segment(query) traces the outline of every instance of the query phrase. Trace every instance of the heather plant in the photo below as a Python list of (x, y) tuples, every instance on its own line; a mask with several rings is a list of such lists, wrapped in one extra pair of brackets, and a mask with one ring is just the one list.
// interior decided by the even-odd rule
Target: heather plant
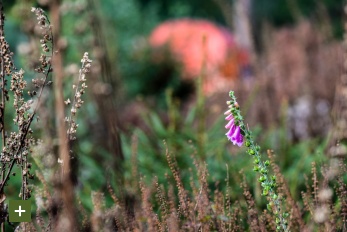
[[(205, 165), (200, 159), (197, 152), (192, 154), (192, 159), (195, 167), (189, 168), (188, 182), (185, 177), (187, 168), (181, 161), (177, 162), (180, 151), (175, 149), (174, 146), (165, 144), (167, 159), (172, 175), (166, 172), (164, 181), (160, 181), (160, 173), (157, 168), (153, 170), (154, 176), (151, 183), (144, 180), (151, 177), (150, 173), (146, 173), (146, 177), (140, 178), (140, 186), (135, 182), (132, 186), (133, 191), (140, 187), (142, 198), (135, 201), (134, 208), (135, 218), (126, 211), (117, 211), (117, 227), (127, 229), (127, 223), (131, 222), (131, 230), (148, 228), (155, 231), (164, 231), (166, 227), (175, 230), (193, 231), (203, 228), (210, 231), (216, 230), (221, 231), (275, 231), (279, 230), (296, 231), (324, 230), (324, 228), (331, 228), (337, 230), (343, 226), (342, 219), (339, 219), (339, 215), (343, 215), (344, 210), (339, 207), (340, 201), (345, 202), (342, 194), (344, 188), (341, 179), (335, 183), (339, 197), (335, 200), (327, 201), (331, 195), (331, 191), (326, 188), (327, 183), (325, 166), (321, 168), (322, 175), (318, 175), (316, 167), (312, 169), (312, 183), (307, 177), (306, 184), (306, 191), (302, 192), (302, 199), (298, 196), (293, 196), (286, 179), (276, 162), (273, 152), (268, 151), (269, 161), (265, 161), (268, 172), (272, 169), (274, 174), (268, 178), (273, 181), (271, 186), (278, 199), (279, 208), (277, 208), (270, 197), (271, 192), (267, 194), (269, 202), (268, 209), (259, 208), (258, 192), (248, 185), (249, 174), (242, 180), (236, 173), (232, 173), (232, 178), (227, 174), (226, 182), (227, 188), (221, 191), (219, 187), (220, 183), (209, 180), (209, 176), (215, 176), (217, 170), (211, 169), (211, 165)], [(137, 180), (143, 172), (140, 166), (144, 164), (140, 157), (143, 152), (138, 140), (143, 140), (144, 135), (136, 134), (140, 137), (132, 139), (132, 156), (126, 158), (132, 161), (131, 173)], [(226, 127), (230, 130), (227, 134), (233, 142), (246, 145), (247, 139), (241, 130), (236, 130), (235, 120)], [(245, 199), (231, 197), (232, 192), (238, 191), (238, 183), (242, 187)], [(119, 205), (118, 209), (126, 208), (122, 199), (114, 196), (115, 204)], [(283, 216), (284, 229), (280, 221), (279, 216)], [(165, 131), (166, 126), (161, 125), (161, 134)], [(226, 115), (231, 119), (232, 108)], [(235, 179), (237, 183), (230, 184), (231, 179)], [(259, 175), (264, 176), (264, 172), (258, 171)], [(266, 185), (261, 185), (263, 189), (263, 196)], [(280, 208), (281, 215), (275, 213)], [(231, 108), (236, 106), (229, 101)], [(233, 157), (233, 162), (240, 162)], [(259, 169), (264, 167), (255, 164)], [(319, 183), (322, 176), (322, 187)], [(158, 166), (159, 162), (152, 161), (154, 163)], [(254, 158), (261, 158), (253, 154)], [(240, 169), (236, 165), (233, 169)], [(142, 222), (140, 218), (147, 218)], [(287, 215), (284, 209), (289, 210)], [(113, 190), (109, 189), (113, 196)], [(342, 163), (339, 168), (343, 169)], [(335, 226), (333, 221), (338, 222)], [(249, 145), (248, 149), (253, 148)]]

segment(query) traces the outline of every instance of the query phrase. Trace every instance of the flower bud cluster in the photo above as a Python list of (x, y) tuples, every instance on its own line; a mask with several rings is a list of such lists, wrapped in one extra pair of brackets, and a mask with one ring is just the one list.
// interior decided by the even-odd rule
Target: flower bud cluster
[(38, 73), (48, 74), (52, 71), (51, 64), (51, 58), (53, 55), (53, 38), (50, 23), (47, 17), (42, 9), (33, 7), (31, 11), (35, 13), (37, 18), (38, 25), (39, 25), (42, 32), (42, 36), (40, 40), (40, 44), (42, 51), (42, 52), (39, 59), (40, 65), (34, 69)]
[[(40, 89), (51, 84), (53, 82), (47, 80), (49, 74), (53, 71), (52, 68), (51, 59), (53, 55), (53, 40), (52, 29), (50, 25), (48, 18), (42, 9), (33, 7), (31, 11), (34, 12), (37, 18), (37, 22), (41, 30), (42, 34), (40, 41), (42, 51), (39, 58), (39, 65), (35, 68), (35, 72), (40, 73), (38, 74), (43, 74), (43, 77), (33, 79), (32, 82), (36, 89)], [(38, 93), (35, 91), (28, 93), (32, 97)]]
[(37, 18), (37, 23), (43, 31), (44, 30), (49, 31), (51, 28), (50, 23), (47, 16), (46, 15), (44, 11), (40, 8), (31, 7), (31, 12), (35, 13), (35, 14)]
[(36, 68), (35, 67), (35, 71), (38, 73), (42, 73), (44, 74), (48, 71), (53, 71), (51, 70), (50, 70), (51, 62), (51, 58), (44, 54), (41, 54), (39, 60), (40, 64), (41, 65)]
[(74, 91), (75, 91), (74, 96), (72, 103), (71, 102), (69, 98), (65, 101), (64, 101), (66, 105), (70, 105), (71, 103), (70, 116), (66, 118), (65, 119), (65, 120), (68, 124), (68, 128), (67, 133), (69, 137), (70, 140), (75, 140), (76, 138), (76, 131), (78, 127), (78, 125), (75, 120), (75, 117), (77, 112), (81, 107), (84, 102), (81, 97), (85, 92), (86, 88), (88, 87), (86, 84), (86, 74), (90, 72), (91, 64), (92, 60), (89, 59), (88, 54), (89, 53), (85, 52), (82, 59), (81, 60), (82, 66), (80, 70), (79, 71), (79, 75), (77, 83), (72, 86)]
[(27, 83), (24, 79), (24, 72), (21, 68), (19, 71), (13, 73), (11, 79), (11, 84), (10, 89), (13, 93), (14, 97), (14, 101), (13, 104), (16, 114), (14, 121), (14, 123), (18, 125), (20, 132), (22, 129), (22, 131), (26, 130), (27, 125), (31, 115), (29, 111), (33, 102), (34, 101), (30, 99), (27, 101), (25, 101), (24, 96), (24, 91), (27, 85)]
[(0, 45), (1, 51), (3, 58), (4, 65), (5, 75), (10, 75), (15, 67), (14, 68), (13, 57), (12, 59), (13, 54), (10, 50), (10, 47), (6, 40), (4, 36), (1, 36), (0, 39)]
[(287, 213), (283, 212), (281, 208), (281, 197), (277, 195), (276, 184), (276, 176), (270, 176), (269, 172), (270, 160), (262, 161), (260, 153), (260, 146), (256, 145), (253, 139), (251, 132), (245, 125), (239, 109), (239, 106), (236, 101), (236, 98), (233, 91), (229, 91), (229, 97), (232, 99), (226, 103), (230, 106), (228, 107), (233, 106), (230, 111), (234, 120), (234, 124), (240, 128), (240, 132), (245, 139), (245, 145), (247, 148), (247, 153), (253, 157), (254, 171), (259, 173), (259, 177), (258, 181), (262, 187), (262, 195), (267, 197), (269, 201), (268, 207), (270, 212), (274, 212), (276, 219), (277, 230), (287, 231), (287, 223), (286, 219)]
[[(3, 65), (3, 71), (1, 74), (0, 88), (2, 92), (3, 101), (8, 101), (9, 99), (8, 90), (6, 89), (7, 83), (6, 75), (11, 75), (13, 70), (15, 69), (12, 56), (13, 56), (13, 54), (10, 50), (9, 44), (7, 42), (4, 36), (0, 36), (0, 47)], [(4, 107), (2, 103), (0, 106), (1, 112), (5, 111), (2, 108)], [(0, 131), (2, 130), (3, 126), (3, 125), (0, 125)], [(0, 123), (1, 124), (3, 124), (2, 119)]]
[[(27, 156), (29, 152), (29, 147), (33, 142), (34, 144), (34, 140), (32, 137), (28, 136), (28, 138), (24, 139), (24, 143), (22, 145), (21, 139), (23, 142), (23, 138), (24, 134), (22, 130), (18, 132), (12, 132), (11, 131), (10, 136), (7, 136), (6, 145), (2, 150), (1, 155), (1, 162), (9, 162), (13, 159), (20, 159), (20, 155), (24, 156)], [(33, 131), (30, 129), (29, 128), (28, 134), (32, 135)], [(17, 152), (17, 151), (21, 149), (21, 154), (21, 155)]]

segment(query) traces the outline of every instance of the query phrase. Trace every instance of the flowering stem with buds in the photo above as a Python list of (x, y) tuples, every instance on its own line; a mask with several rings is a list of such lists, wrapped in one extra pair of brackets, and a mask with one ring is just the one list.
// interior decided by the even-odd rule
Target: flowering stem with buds
[(277, 194), (276, 187), (276, 176), (270, 176), (269, 172), (270, 160), (262, 161), (260, 153), (260, 147), (253, 140), (252, 134), (250, 130), (245, 125), (235, 96), (233, 91), (229, 91), (229, 96), (231, 100), (227, 102), (229, 109), (225, 114), (229, 114), (226, 119), (230, 120), (226, 128), (230, 128), (229, 132), (226, 134), (231, 141), (235, 144), (240, 146), (243, 144), (243, 140), (245, 140), (245, 146), (248, 148), (247, 153), (253, 157), (254, 166), (253, 171), (260, 173), (259, 181), (262, 187), (262, 195), (267, 197), (269, 202), (267, 206), (268, 210), (273, 212), (276, 218), (276, 225), (278, 231), (288, 231), (286, 217), (288, 217), (288, 213), (284, 212), (281, 208), (281, 197)]
[[(5, 177), (3, 177), (0, 186), (0, 192), (2, 192), (16, 161), (18, 161), (22, 169), (22, 187), (21, 191), (22, 199), (26, 199), (30, 197), (30, 192), (26, 191), (27, 182), (27, 178), (29, 175), (27, 168), (26, 157), (31, 140), (27, 135), (32, 133), (30, 127), (38, 108), (39, 104), (36, 104), (32, 114), (28, 112), (33, 101), (24, 102), (23, 93), (26, 83), (23, 78), (24, 73), (23, 69), (13, 73), (9, 68), (8, 74), (12, 74), (11, 81), (11, 88), (10, 90), (14, 92), (14, 105), (17, 110), (16, 115), (15, 122), (18, 126), (18, 133), (12, 133), (9, 139), (4, 146), (1, 158), (3, 162), (9, 163), (9, 165)], [(43, 32), (43, 39), (40, 41), (43, 52), (40, 58), (40, 66), (34, 70), (44, 75), (44, 77), (40, 79), (33, 79), (33, 83), (36, 88), (39, 89), (38, 102), (40, 101), (44, 86), (50, 85), (47, 79), (52, 70), (50, 61), (45, 53), (50, 52), (51, 57), (53, 54), (53, 49), (50, 49), (47, 44), (52, 44), (53, 39), (49, 21), (42, 9), (36, 8), (32, 8), (32, 11), (37, 15), (38, 24)], [(35, 92), (29, 94), (31, 98), (36, 95), (36, 90)], [(12, 69), (15, 69), (13, 65)], [(5, 92), (4, 88), (2, 92)], [(3, 174), (5, 173), (3, 168)]]
[[(74, 119), (75, 115), (76, 117), (77, 110), (81, 107), (84, 102), (81, 98), (81, 96), (85, 93), (85, 89), (89, 86), (86, 85), (86, 77), (85, 79), (86, 74), (90, 72), (91, 64), (92, 60), (89, 59), (88, 54), (89, 53), (85, 52), (82, 59), (81, 60), (82, 66), (80, 70), (79, 71), (79, 75), (77, 83), (72, 87), (75, 91), (74, 95), (70, 112), (70, 116), (65, 118), (65, 120), (68, 124), (68, 128), (67, 132), (69, 141), (70, 140), (75, 140), (76, 138), (75, 136), (78, 125)], [(71, 104), (70, 98), (63, 102), (67, 105)]]

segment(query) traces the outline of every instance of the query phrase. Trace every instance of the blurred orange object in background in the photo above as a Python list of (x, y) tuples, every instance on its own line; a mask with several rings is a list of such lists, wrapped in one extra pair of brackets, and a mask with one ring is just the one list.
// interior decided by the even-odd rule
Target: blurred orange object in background
[(249, 56), (247, 51), (238, 47), (232, 34), (229, 30), (206, 20), (200, 20), (184, 18), (165, 22), (156, 27), (152, 32), (149, 38), (150, 46), (155, 49), (155, 62), (160, 62), (165, 58), (162, 54), (164, 48), (168, 49), (170, 53), (178, 62), (182, 64), (182, 71), (181, 75), (184, 80), (189, 80), (194, 79), (204, 72), (203, 88), (204, 93), (208, 95), (217, 91), (229, 89), (235, 79), (241, 76), (242, 69), (249, 68)]

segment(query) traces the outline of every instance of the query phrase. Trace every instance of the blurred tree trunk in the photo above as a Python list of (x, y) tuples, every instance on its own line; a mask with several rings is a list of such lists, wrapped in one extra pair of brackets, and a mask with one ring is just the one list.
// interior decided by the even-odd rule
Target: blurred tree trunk
[(236, 38), (237, 42), (241, 47), (245, 49), (252, 55), (254, 55), (254, 48), (252, 31), (252, 27), (250, 17), (251, 19), (251, 13), (252, 1), (250, 0), (237, 0), (235, 1), (234, 2), (234, 18), (233, 16), (234, 31)]
[(63, 209), (62, 214), (59, 215), (59, 221), (57, 222), (55, 230), (59, 231), (63, 230), (68, 231), (76, 231), (77, 225), (76, 210), (74, 206), (74, 189), (70, 175), (71, 173), (71, 169), (69, 149), (66, 126), (64, 120), (65, 116), (64, 109), (65, 109), (63, 93), (63, 80), (64, 76), (63, 61), (63, 56), (62, 51), (59, 47), (59, 43), (61, 31), (61, 15), (60, 8), (61, 0), (52, 0), (49, 5), (50, 9), (53, 29), (54, 49), (55, 49), (52, 61), (53, 71), (54, 77), (53, 81), (54, 85), (55, 101), (56, 128), (58, 133), (59, 145), (59, 157), (63, 162), (61, 168), (61, 178), (58, 182), (58, 190), (61, 194), (63, 202)]
[[(100, 142), (109, 153), (114, 155), (114, 162), (113, 167), (116, 172), (118, 180), (123, 181), (122, 161), (124, 160), (119, 133), (118, 120), (117, 100), (118, 96), (119, 84), (117, 77), (118, 75), (115, 62), (114, 60), (111, 64), (111, 55), (110, 55), (105, 34), (105, 24), (102, 22), (100, 14), (96, 9), (100, 8), (95, 0), (88, 0), (88, 5), (90, 16), (91, 14), (90, 21), (91, 30), (94, 36), (93, 45), (95, 50), (94, 55), (96, 65), (99, 69), (97, 73), (93, 73), (95, 79), (101, 76), (102, 82), (96, 80), (94, 81), (93, 93), (99, 109), (99, 115), (101, 120), (102, 128), (104, 132)], [(94, 84), (98, 83), (107, 88), (99, 88)]]

